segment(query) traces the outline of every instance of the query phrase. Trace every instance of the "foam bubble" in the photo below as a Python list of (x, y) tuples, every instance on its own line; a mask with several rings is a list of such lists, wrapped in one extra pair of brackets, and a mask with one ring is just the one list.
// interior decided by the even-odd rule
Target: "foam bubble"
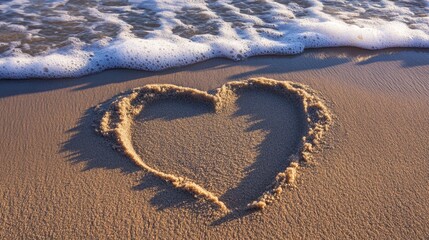
[(14, 0), (0, 4), (0, 78), (45, 78), (74, 77), (101, 71), (112, 68), (126, 68), (157, 71), (172, 67), (182, 66), (218, 57), (240, 60), (253, 56), (275, 54), (283, 55), (300, 53), (308, 48), (350, 46), (368, 49), (378, 49), (394, 47), (412, 47), (429, 48), (428, 1), (391, 1), (363, 2), (355, 0), (345, 1), (276, 1), (270, 0), (257, 2), (251, 1), (174, 1), (159, 0), (149, 1), (134, 0), (127, 4), (112, 1), (108, 3), (92, 0), (83, 2), (76, 0), (51, 1), (47, 4), (33, 3), (27, 0)]

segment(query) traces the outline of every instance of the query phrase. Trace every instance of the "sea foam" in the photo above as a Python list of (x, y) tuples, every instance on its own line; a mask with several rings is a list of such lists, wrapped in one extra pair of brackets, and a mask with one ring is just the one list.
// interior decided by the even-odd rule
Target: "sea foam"
[(0, 78), (43, 78), (76, 77), (113, 68), (124, 68), (157, 71), (168, 68), (182, 66), (218, 57), (239, 60), (258, 55), (281, 55), (298, 54), (309, 48), (348, 46), (370, 49), (378, 49), (394, 47), (412, 47), (429, 48), (428, 1), (389, 1), (385, 0), (374, 2), (348, 1), (321, 1), (311, 0), (305, 1), (271, 0), (247, 1), (183, 0), (174, 2), (162, 0), (143, 1), (139, 0), (127, 1), (90, 1), (74, 0), (48, 1), (34, 4), (27, 0), (13, 0), (0, 4)]

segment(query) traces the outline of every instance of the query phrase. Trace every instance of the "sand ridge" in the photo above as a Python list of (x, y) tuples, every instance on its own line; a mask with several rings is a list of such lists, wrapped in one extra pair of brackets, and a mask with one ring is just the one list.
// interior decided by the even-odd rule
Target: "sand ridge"
[(304, 85), (288, 81), (281, 81), (265, 78), (253, 78), (247, 80), (230, 82), (215, 90), (214, 94), (209, 93), (195, 89), (166, 84), (152, 84), (137, 88), (113, 99), (102, 116), (96, 129), (104, 136), (112, 140), (112, 144), (129, 158), (138, 166), (160, 178), (169, 182), (175, 187), (189, 192), (195, 196), (213, 203), (225, 214), (230, 211), (225, 203), (220, 200), (218, 196), (190, 179), (165, 172), (149, 166), (135, 150), (131, 138), (131, 127), (135, 118), (147, 104), (161, 99), (172, 98), (186, 98), (204, 102), (211, 106), (214, 112), (219, 112), (234, 100), (232, 96), (242, 89), (266, 89), (282, 96), (295, 99), (299, 104), (307, 119), (307, 132), (301, 140), (301, 144), (298, 151), (289, 157), (290, 165), (283, 171), (277, 174), (270, 188), (254, 201), (248, 204), (249, 208), (263, 209), (277, 198), (286, 186), (294, 186), (299, 167), (304, 163), (312, 160), (312, 153), (318, 149), (325, 133), (333, 121), (330, 111), (315, 91)]

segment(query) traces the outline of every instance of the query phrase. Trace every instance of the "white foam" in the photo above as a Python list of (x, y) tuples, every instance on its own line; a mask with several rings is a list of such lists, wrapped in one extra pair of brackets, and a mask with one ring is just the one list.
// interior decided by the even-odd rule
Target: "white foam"
[[(7, 26), (8, 30), (27, 34), (26, 41), (19, 40), (7, 42), (0, 42), (0, 47), (5, 46), (9, 48), (0, 59), (0, 78), (43, 78), (76, 77), (113, 68), (126, 68), (156, 71), (172, 67), (182, 66), (217, 57), (222, 57), (237, 60), (257, 55), (278, 54), (299, 54), (307, 48), (350, 46), (368, 49), (379, 49), (393, 47), (414, 47), (425, 48), (429, 47), (429, 17), (424, 14), (415, 14), (415, 8), (385, 0), (376, 3), (353, 1), (322, 1), (310, 0), (308, 6), (297, 1), (284, 4), (269, 0), (264, 3), (265, 11), (251, 13), (242, 11), (238, 5), (228, 1), (211, 2), (182, 0), (173, 2), (162, 0), (145, 1), (133, 0), (131, 6), (113, 6), (114, 11), (102, 11), (93, 6), (81, 10), (88, 15), (75, 16), (62, 9), (52, 10), (54, 14), (43, 19), (43, 24), (54, 22), (76, 22), (93, 32), (96, 27), (107, 23), (116, 26), (120, 29), (115, 36), (104, 36), (92, 43), (86, 43), (73, 35), (66, 37), (68, 46), (58, 49), (49, 45), (49, 52), (31, 56), (24, 52), (32, 49), (32, 39), (43, 40), (38, 29), (27, 30), (28, 25), (9, 22), (3, 18), (0, 26)], [(218, 28), (212, 33), (195, 34), (190, 37), (182, 36), (174, 31), (178, 26), (194, 32), (197, 27), (184, 21), (179, 15), (186, 9), (196, 9), (210, 20), (204, 20)], [(154, 12), (159, 26), (149, 30), (147, 36), (140, 38), (133, 33), (134, 26), (122, 18), (120, 14), (132, 12), (140, 13), (144, 9), (149, 9)], [(31, 5), (27, 0), (14, 0), (0, 5), (1, 13), (12, 12), (34, 16), (35, 12), (26, 12), (23, 7)], [(52, 2), (53, 7), (66, 5), (68, 0)], [(372, 10), (373, 18), (365, 17), (366, 12)], [(417, 10), (429, 13), (428, 5), (426, 0), (426, 8)], [(96, 18), (98, 22), (88, 22), (89, 17)], [(344, 11), (329, 12), (330, 8)], [(195, 24), (202, 24), (197, 20)]]

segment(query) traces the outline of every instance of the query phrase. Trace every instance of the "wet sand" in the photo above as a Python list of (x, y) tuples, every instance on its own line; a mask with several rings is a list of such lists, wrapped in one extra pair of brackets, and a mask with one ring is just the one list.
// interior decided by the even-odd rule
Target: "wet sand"
[[(299, 56), (283, 57), (258, 57), (239, 62), (217, 59), (183, 68), (154, 73), (126, 70), (113, 70), (76, 79), (0, 81), (0, 199), (0, 239), (31, 238), (176, 238), (180, 239), (273, 238), (313, 238), (363, 238), (429, 238), (429, 103), (429, 68), (428, 51), (414, 50), (387, 50), (375, 52), (352, 49), (311, 50)], [(248, 93), (219, 118), (208, 117), (207, 108), (198, 103), (162, 101), (144, 110), (133, 127), (133, 140), (137, 150), (151, 165), (195, 179), (221, 196), (236, 212), (222, 216), (210, 205), (142, 170), (124, 155), (111, 148), (109, 141), (94, 132), (96, 115), (93, 107), (107, 101), (123, 91), (149, 84), (167, 83), (209, 91), (233, 80), (244, 80), (251, 77), (267, 77), (279, 80), (288, 80), (308, 85), (323, 97), (334, 116), (334, 122), (320, 151), (314, 154), (314, 162), (300, 169), (295, 188), (287, 188), (273, 204), (261, 211), (247, 211), (240, 208), (262, 192), (276, 174), (287, 166), (287, 158), (300, 135), (302, 119), (293, 102), (265, 93)]]

